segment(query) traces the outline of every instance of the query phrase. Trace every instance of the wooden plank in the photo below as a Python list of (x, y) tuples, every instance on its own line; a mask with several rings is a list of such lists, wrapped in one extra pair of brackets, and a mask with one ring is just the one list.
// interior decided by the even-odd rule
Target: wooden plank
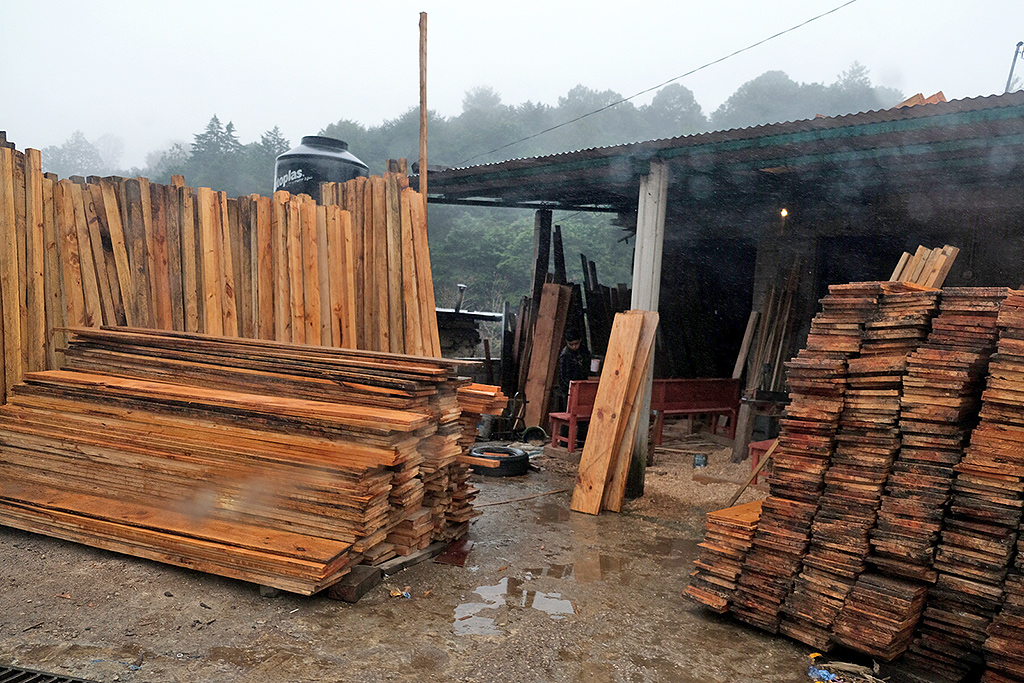
[(402, 212), (400, 190), (397, 175), (392, 172), (384, 175), (385, 197), (385, 222), (387, 269), (389, 351), (397, 353), (406, 353), (406, 338), (404, 307), (404, 278), (403, 273), (404, 263), (402, 227)]
[(539, 309), (543, 288), (547, 277), (550, 258), (550, 249), (552, 225), (552, 211), (547, 209), (540, 209), (535, 212), (534, 233), (534, 253), (531, 290), (533, 310)]
[(940, 266), (926, 284), (927, 286), (941, 288), (952, 267), (954, 261), (959, 253), (959, 248), (948, 245), (943, 246), (943, 259)]
[[(61, 252), (61, 241), (57, 223), (55, 204), (55, 184), (53, 180), (44, 177), (42, 184), (43, 210), (44, 268), (45, 323), (46, 327), (45, 347), (46, 351), (46, 369), (57, 369), (64, 358), (58, 351), (66, 346), (66, 333), (62, 331), (67, 325), (67, 315), (64, 294)], [(3, 373), (0, 373), (1, 382)]]
[(105, 216), (104, 224), (109, 232), (112, 254), (115, 265), (115, 273), (121, 298), (121, 304), (127, 325), (144, 324), (135, 318), (137, 309), (134, 303), (132, 280), (132, 273), (122, 220), (122, 213), (118, 201), (118, 195), (114, 183), (107, 179), (100, 179), (100, 186), (102, 201), (101, 209)]
[(113, 248), (113, 243), (108, 223), (108, 217), (101, 183), (103, 179), (98, 179), (96, 183), (87, 185), (83, 189), (90, 226), (95, 218), (98, 235), (92, 239), (94, 246), (99, 244), (101, 254), (94, 258), (102, 259), (103, 266), (100, 273), (101, 297), (105, 297), (104, 290), (109, 293), (112, 312), (111, 324), (122, 325), (126, 324), (126, 317), (124, 299), (121, 293), (117, 264)]
[(203, 310), (202, 331), (207, 334), (218, 336), (224, 335), (224, 326), (223, 277), (221, 269), (219, 226), (217, 219), (219, 212), (219, 202), (216, 194), (211, 188), (198, 188), (196, 198), (198, 249), (201, 259), (197, 269), (202, 273), (202, 286), (200, 292)]
[(304, 197), (300, 195), (292, 197), (287, 205), (286, 238), (286, 271), (289, 283), (289, 310), (291, 342), (301, 344), (306, 343), (306, 335), (304, 305), (302, 233), (301, 207)]
[[(150, 266), (147, 241), (148, 223), (152, 220), (145, 208), (148, 204), (148, 181), (144, 186), (140, 179), (126, 179), (123, 184), (124, 199), (123, 204), (124, 220), (123, 224), (126, 246), (131, 267), (131, 286), (129, 290), (135, 324), (152, 327), (154, 323), (152, 304), (152, 293), (149, 270)], [(146, 191), (144, 199), (143, 191), (144, 187)]]
[(401, 220), (402, 252), (404, 263), (402, 274), (402, 290), (404, 294), (402, 305), (405, 316), (404, 326), (405, 336), (405, 352), (414, 355), (428, 355), (428, 349), (424, 339), (425, 330), (420, 317), (421, 309), (419, 283), (416, 273), (416, 263), (414, 243), (414, 225), (411, 205), (413, 201), (420, 201), (419, 197), (415, 197), (411, 188), (401, 191)]
[(416, 197), (410, 196), (410, 212), (413, 223), (413, 246), (415, 253), (414, 259), (418, 283), (417, 287), (420, 294), (420, 317), (424, 338), (425, 355), (440, 358), (442, 355), (437, 321), (435, 295), (428, 241), (427, 224), (423, 200), (416, 201)]
[(74, 208), (74, 218), (82, 285), (84, 298), (86, 326), (97, 326), (103, 324), (103, 315), (96, 266), (94, 261), (88, 223), (85, 213), (84, 200), (82, 185), (74, 183), (70, 186)]
[[(316, 206), (316, 226), (317, 270), (320, 317), (320, 344), (324, 346), (334, 346), (333, 339), (333, 330), (337, 325), (333, 321), (331, 301), (331, 268), (328, 233), (328, 210), (326, 206)], [(338, 269), (344, 264), (337, 264)]]
[(114, 302), (114, 292), (111, 288), (111, 279), (108, 275), (115, 275), (114, 282), (116, 287), (116, 273), (108, 273), (107, 266), (107, 255), (103, 247), (101, 224), (102, 215), (93, 200), (94, 196), (93, 189), (99, 187), (92, 185), (79, 186), (81, 191), (87, 235), (91, 253), (83, 263), (91, 264), (90, 270), (95, 272), (96, 281), (98, 288), (101, 317), (97, 319), (97, 323), (113, 325), (118, 323), (118, 317)]
[(644, 325), (644, 316), (635, 311), (616, 314), (614, 321), (586, 441), (581, 457), (576, 485), (573, 493), (571, 510), (597, 515), (601, 506), (612, 457), (618, 452), (619, 444), (617, 438), (624, 430), (629, 415), (623, 412), (629, 387), (629, 376), (633, 372), (638, 349), (638, 342)]
[(303, 303), (303, 317), (305, 332), (305, 344), (320, 344), (322, 336), (318, 236), (318, 212), (316, 203), (304, 199), (300, 207), (302, 261)]
[(355, 287), (353, 304), (356, 309), (355, 313), (357, 323), (354, 328), (355, 338), (350, 347), (363, 349), (367, 348), (366, 343), (366, 316), (365, 311), (367, 298), (365, 291), (364, 271), (365, 267), (365, 255), (362, 200), (363, 194), (361, 187), (367, 179), (360, 177), (350, 181), (343, 186), (345, 193), (345, 208), (350, 212), (351, 218), (352, 251), (353, 259), (350, 266), (353, 270)]
[(57, 210), (57, 219), (61, 242), (61, 262), (68, 324), (75, 326), (89, 326), (93, 323), (87, 316), (80, 263), (79, 248), (76, 229), (74, 201), (72, 191), (74, 184), (69, 180), (61, 180), (56, 187), (55, 198)]
[(534, 330), (534, 343), (525, 392), (527, 403), (524, 419), (527, 427), (534, 426), (547, 427), (551, 389), (557, 378), (557, 363), (563, 340), (568, 303), (572, 288), (547, 282), (543, 289), (538, 317)]
[(149, 258), (154, 324), (158, 329), (173, 329), (173, 310), (171, 300), (170, 258), (168, 251), (168, 235), (167, 218), (168, 209), (164, 186), (159, 184), (148, 184), (148, 191), (145, 196), (149, 196), (149, 217), (147, 239), (147, 251)]
[(157, 260), (157, 249), (154, 223), (153, 218), (153, 206), (151, 184), (148, 178), (138, 177), (138, 181), (141, 193), (141, 232), (135, 234), (142, 239), (146, 262), (145, 269), (145, 277), (149, 288), (148, 295), (149, 317), (151, 326), (167, 329), (161, 323), (161, 316), (162, 306), (160, 302), (162, 297)]
[(229, 213), (226, 193), (219, 191), (216, 195), (216, 207), (214, 213), (216, 233), (219, 237), (218, 251), (220, 258), (220, 276), (221, 300), (222, 306), (221, 313), (223, 320), (223, 335), (231, 337), (238, 337), (238, 318), (236, 298), (237, 284), (235, 277), (233, 258), (236, 247), (233, 240), (229, 223)]
[(327, 316), (329, 323), (330, 346), (341, 347), (348, 334), (345, 306), (346, 297), (351, 296), (351, 290), (346, 290), (345, 282), (346, 274), (351, 275), (344, 248), (345, 244), (342, 222), (345, 212), (336, 205), (325, 206), (326, 234), (325, 248), (327, 267), (327, 290), (328, 295)]
[(170, 330), (185, 331), (185, 296), (183, 286), (182, 240), (182, 213), (180, 201), (179, 188), (173, 185), (163, 186), (163, 201), (166, 208), (166, 258), (168, 278), (168, 294), (170, 302)]
[(18, 303), (18, 274), (14, 179), (14, 151), (6, 147), (0, 147), (0, 305), (2, 309), (2, 322), (3, 370), (3, 381), (0, 385), (0, 396), (5, 402), (8, 390), (19, 382), (23, 373), (21, 339), (21, 314)]
[(617, 436), (619, 447), (611, 463), (602, 498), (602, 509), (619, 512), (621, 509), (638, 430), (648, 431), (650, 420), (644, 418), (642, 389), (647, 380), (653, 355), (659, 317), (657, 312), (643, 314), (643, 321), (638, 341), (637, 355), (633, 371), (630, 375), (623, 411), (628, 411), (629, 416), (622, 434)]
[(257, 299), (256, 311), (257, 327), (257, 337), (263, 339), (274, 339), (275, 299), (273, 257), (274, 253), (273, 240), (272, 215), (274, 208), (272, 198), (259, 196), (254, 198), (256, 247), (255, 288)]
[(759, 311), (753, 309), (750, 314), (740, 349), (733, 369), (732, 376), (733, 379), (740, 379), (745, 368), (751, 345), (757, 326)]
[(20, 317), (22, 321), (20, 332), (21, 336), (20, 344), (22, 373), (27, 365), (29, 354), (27, 333), (25, 320), (27, 315), (28, 287), (28, 244), (27, 235), (25, 154), (19, 151), (12, 150), (15, 232), (17, 248), (16, 258), (17, 272), (17, 290), (16, 294)]
[(203, 325), (200, 313), (201, 299), (201, 262), (198, 257), (200, 242), (197, 230), (197, 215), (196, 196), (190, 188), (178, 186), (177, 191), (181, 236), (182, 287), (184, 326), (184, 332), (198, 333)]
[[(343, 210), (339, 215), (340, 228), (342, 241), (338, 242), (343, 257), (341, 261), (345, 266), (340, 269), (344, 276), (342, 291), (343, 295), (340, 301), (341, 308), (339, 312), (341, 323), (341, 347), (352, 349), (356, 348), (357, 328), (356, 272), (353, 265), (355, 261), (354, 238), (354, 227), (351, 213)], [(332, 306), (337, 307), (339, 302), (332, 297)]]
[(230, 252), (234, 286), (233, 291), (237, 330), (236, 334), (245, 337), (253, 337), (252, 303), (251, 242), (251, 232), (249, 222), (249, 213), (250, 207), (249, 198), (243, 196), (235, 199), (227, 198), (226, 232), (230, 237)]
[(278, 341), (291, 341), (290, 286), (287, 265), (287, 245), (289, 192), (279, 191), (274, 193), (271, 219), (273, 284), (274, 288), (274, 319), (273, 338)]
[(377, 351), (392, 351), (391, 342), (390, 282), (388, 270), (387, 211), (386, 182), (384, 178), (379, 176), (373, 176), (369, 178), (372, 191), (372, 202), (373, 210), (372, 217), (373, 245), (373, 278), (377, 307), (375, 318), (379, 332)]
[(911, 258), (911, 254), (908, 252), (903, 252), (888, 281), (899, 281), (902, 273), (907, 264)]
[(30, 149), (25, 151), (26, 247), (28, 280), (27, 285), (27, 310), (23, 332), (27, 350), (27, 371), (43, 370), (46, 366), (46, 343), (47, 335), (45, 310), (44, 263), (45, 258), (43, 178), (41, 168), (41, 155), (38, 150)]

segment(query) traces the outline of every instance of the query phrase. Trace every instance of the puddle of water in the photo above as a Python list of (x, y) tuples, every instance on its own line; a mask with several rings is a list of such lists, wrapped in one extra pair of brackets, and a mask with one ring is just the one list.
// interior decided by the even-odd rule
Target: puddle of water
[(592, 552), (588, 552), (578, 556), (574, 566), (574, 578), (579, 583), (589, 583), (613, 578), (622, 573), (626, 566), (626, 560), (621, 556)]
[(564, 523), (569, 521), (571, 514), (569, 509), (563, 504), (549, 502), (545, 502), (536, 506), (534, 516), (537, 522), (543, 524)]
[(657, 536), (653, 543), (646, 546), (648, 552), (658, 564), (666, 568), (677, 568), (688, 566), (698, 554), (698, 540), (661, 537)]
[[(523, 587), (527, 580), (505, 577), (494, 586), (481, 586), (475, 589), (474, 594), (480, 597), (480, 601), (466, 603), (456, 606), (454, 614), (454, 630), (456, 635), (497, 635), (501, 633), (497, 620), (503, 608), (511, 606), (542, 611), (555, 620), (560, 620), (576, 613), (573, 603), (558, 593), (529, 590)], [(559, 575), (572, 574), (572, 565), (563, 566), (559, 565)]]

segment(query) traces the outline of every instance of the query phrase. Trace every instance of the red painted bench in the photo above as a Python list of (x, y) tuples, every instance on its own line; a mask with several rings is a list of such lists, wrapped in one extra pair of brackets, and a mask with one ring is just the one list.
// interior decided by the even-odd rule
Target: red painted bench
[[(552, 438), (551, 445), (557, 447), (564, 444), (569, 454), (575, 451), (579, 424), (589, 421), (593, 411), (599, 380), (575, 380), (570, 382), (569, 394), (567, 401), (567, 410), (563, 412), (554, 412), (549, 414)], [(561, 426), (567, 426), (567, 436), (561, 436)]]
[(697, 378), (693, 379), (662, 379), (653, 381), (651, 408), (656, 415), (654, 429), (654, 443), (661, 444), (665, 416), (684, 416), (709, 415), (713, 416), (712, 433), (718, 433), (718, 416), (726, 416), (728, 420), (730, 438), (735, 438), (736, 421), (740, 398), (740, 380), (728, 378)]

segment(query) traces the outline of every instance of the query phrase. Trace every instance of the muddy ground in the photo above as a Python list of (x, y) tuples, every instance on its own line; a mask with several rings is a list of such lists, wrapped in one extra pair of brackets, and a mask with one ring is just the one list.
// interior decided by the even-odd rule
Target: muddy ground
[[(593, 516), (569, 512), (569, 491), (513, 502), (503, 502), (572, 487), (576, 458), (548, 449), (533, 458), (542, 471), (504, 479), (475, 476), (483, 506), (469, 533), (475, 544), (463, 568), (426, 561), (389, 577), (354, 605), (320, 596), (263, 596), (255, 586), (0, 527), (0, 662), (99, 681), (193, 682), (474, 681), (573, 681), (786, 682), (806, 680), (809, 648), (706, 611), (680, 596), (703, 533), (703, 512), (724, 506), (748, 470), (746, 464), (732, 465), (722, 445), (693, 436), (674, 442), (681, 452), (659, 451), (648, 475), (647, 496), (627, 504), (625, 513)], [(709, 452), (709, 466), (696, 471), (687, 450)], [(763, 497), (763, 491), (750, 490), (742, 500)]]

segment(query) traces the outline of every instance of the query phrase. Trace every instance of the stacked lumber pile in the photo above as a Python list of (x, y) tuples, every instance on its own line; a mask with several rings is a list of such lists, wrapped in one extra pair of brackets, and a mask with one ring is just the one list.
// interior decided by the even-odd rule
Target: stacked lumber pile
[(959, 251), (957, 247), (946, 245), (932, 249), (919, 245), (914, 254), (904, 252), (891, 276), (890, 281), (914, 283), (931, 288), (941, 288)]
[(987, 637), (983, 646), (987, 668), (982, 678), (982, 683), (1013, 683), (1024, 679), (1024, 607), (1024, 538), (1023, 529), (1019, 529), (1014, 565), (1005, 580), (1003, 602), (1001, 609), (987, 630)]
[(1003, 586), (1018, 537), (1024, 502), (1024, 330), (1024, 292), (1010, 291), (1003, 302), (997, 320), (999, 335), (996, 354), (992, 356), (978, 427), (973, 430), (964, 458), (956, 465), (952, 496), (933, 564), (938, 576), (907, 659), (929, 670), (936, 680), (958, 681), (983, 667), (983, 648), (989, 628), (1003, 601)]
[[(474, 493), (456, 460), (461, 453), (458, 390), (469, 382), (456, 376), (454, 361), (174, 332), (126, 329), (76, 329), (65, 353), (68, 370), (30, 373), (0, 411), (0, 523), (40, 533), (310, 595), (341, 578), (353, 562), (375, 563), (466, 532)], [(490, 400), (473, 404), (480, 410), (493, 410), (502, 403), (499, 393), (481, 388), (475, 394), (491, 394)], [(441, 493), (430, 499), (435, 479)]]
[[(770, 495), (763, 505), (761, 517), (752, 547), (745, 560), (731, 610), (739, 619), (773, 633), (779, 630), (783, 605), (801, 568), (809, 543), (812, 523), (824, 485), (824, 475), (832, 456), (846, 389), (846, 359), (859, 351), (864, 327), (876, 305), (882, 289), (877, 284), (832, 286), (822, 302), (822, 311), (812, 320), (806, 348), (787, 364), (787, 380), (791, 388), (790, 403), (782, 420), (778, 446), (769, 479)], [(795, 634), (803, 625), (794, 618), (786, 620), (786, 628)], [(791, 605), (793, 618), (802, 611), (799, 605)], [(807, 580), (814, 580), (813, 572), (808, 572)]]
[[(367, 189), (352, 213), (337, 205), (318, 206), (311, 198), (278, 191), (272, 198), (253, 195), (230, 200), (223, 192), (185, 187), (181, 176), (168, 185), (115, 177), (62, 180), (42, 173), (40, 152), (0, 148), (0, 298), (2, 302), (0, 402), (26, 372), (60, 368), (59, 350), (64, 346), (63, 327), (126, 326), (371, 350), (440, 356), (422, 200), (397, 174), (361, 180)], [(343, 191), (339, 201), (349, 204), (350, 193)]]
[(846, 604), (833, 626), (833, 637), (836, 642), (885, 661), (892, 661), (905, 652), (913, 636), (915, 627), (924, 608), (928, 588), (926, 584), (869, 572), (860, 575), (846, 599)]
[(932, 320), (932, 330), (925, 343), (909, 356), (907, 373), (903, 380), (900, 421), (901, 449), (888, 479), (876, 526), (871, 535), (872, 552), (868, 561), (886, 573), (933, 583), (938, 576), (931, 566), (954, 476), (953, 467), (960, 462), (970, 431), (976, 422), (988, 361), (995, 349), (997, 316), (1000, 304), (1006, 293), (1005, 288), (946, 288), (942, 293), (938, 316)]
[(691, 573), (690, 582), (682, 594), (718, 613), (726, 613), (735, 591), (743, 560), (751, 545), (761, 510), (762, 500), (744, 504), (707, 513), (704, 540), (698, 545), (701, 549), (699, 556), (694, 562), (695, 570)]
[(599, 382), (587, 440), (582, 453), (571, 505), (573, 511), (597, 514), (603, 509), (618, 512), (621, 508), (637, 430), (647, 428), (648, 416), (642, 414), (642, 392), (647, 381), (658, 319), (657, 312), (633, 310), (615, 315), (607, 352)]

